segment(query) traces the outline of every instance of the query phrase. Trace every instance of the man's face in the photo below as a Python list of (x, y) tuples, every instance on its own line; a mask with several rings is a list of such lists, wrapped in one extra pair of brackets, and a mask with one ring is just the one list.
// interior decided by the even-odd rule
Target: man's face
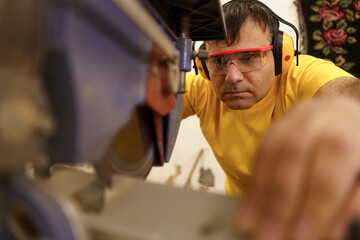
[[(210, 74), (211, 81), (214, 89), (217, 95), (229, 108), (234, 110), (247, 109), (251, 107), (265, 97), (265, 96), (271, 88), (275, 78), (274, 61), (272, 51), (269, 51), (267, 61), (262, 67), (252, 71), (246, 72), (241, 72), (232, 62), (228, 65), (226, 73), (223, 75), (214, 75)], [(251, 19), (248, 19), (243, 25), (239, 33), (240, 39), (232, 45), (228, 46), (225, 41), (220, 41), (216, 44), (215, 40), (207, 43), (207, 48), (211, 54), (227, 50), (237, 49), (265, 47), (271, 45), (271, 39), (269, 30), (264, 31), (258, 24)]]

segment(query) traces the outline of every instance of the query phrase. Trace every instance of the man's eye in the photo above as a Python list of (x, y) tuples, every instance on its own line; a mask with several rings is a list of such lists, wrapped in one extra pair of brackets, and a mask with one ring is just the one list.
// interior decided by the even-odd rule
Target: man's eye
[(212, 62), (217, 66), (223, 66), (225, 63), (225, 59), (223, 58), (218, 57), (214, 58)]
[(253, 61), (257, 59), (258, 57), (259, 59), (259, 55), (249, 53), (247, 54), (243, 54), (240, 58), (239, 60), (244, 63)]

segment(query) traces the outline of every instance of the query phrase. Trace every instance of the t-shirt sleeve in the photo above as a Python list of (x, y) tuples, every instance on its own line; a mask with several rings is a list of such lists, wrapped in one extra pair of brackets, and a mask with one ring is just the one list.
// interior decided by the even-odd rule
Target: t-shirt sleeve
[(183, 104), (182, 119), (184, 119), (194, 114), (198, 116), (203, 109), (202, 109), (206, 101), (207, 95), (207, 90), (209, 86), (209, 80), (204, 79), (201, 75), (195, 75), (195, 73), (190, 73), (186, 75), (186, 92), (184, 95), (183, 100)]
[(297, 92), (299, 100), (302, 99), (308, 99), (312, 98), (321, 87), (327, 83), (337, 78), (342, 77), (352, 77), (351, 74), (338, 67), (332, 62), (306, 55), (301, 55), (299, 61), (299, 66), (293, 66), (292, 72), (290, 78), (290, 82), (294, 83), (295, 81), (298, 86), (298, 92)]

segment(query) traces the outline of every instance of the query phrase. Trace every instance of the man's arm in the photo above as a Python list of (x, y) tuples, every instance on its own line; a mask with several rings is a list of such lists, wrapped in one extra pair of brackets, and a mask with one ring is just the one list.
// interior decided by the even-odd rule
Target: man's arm
[(314, 97), (328, 97), (332, 96), (343, 95), (352, 96), (360, 100), (360, 80), (356, 78), (348, 77), (342, 77), (333, 80), (329, 82), (320, 88), (317, 92)]
[(271, 239), (275, 240), (302, 239), (306, 240), (345, 239), (347, 227), (352, 219), (360, 216), (360, 84), (360, 80), (346, 77), (335, 79), (323, 86), (316, 94), (313, 100), (301, 103), (270, 129), (260, 148), (255, 168), (251, 189), (248, 195), (244, 200), (239, 214), (238, 223), (239, 228), (259, 240)]

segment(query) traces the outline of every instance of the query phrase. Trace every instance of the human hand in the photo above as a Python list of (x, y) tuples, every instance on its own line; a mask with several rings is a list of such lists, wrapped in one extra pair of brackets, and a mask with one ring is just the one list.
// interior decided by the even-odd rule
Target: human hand
[(241, 231), (251, 236), (257, 240), (325, 240), (346, 239), (347, 227), (352, 219), (360, 216), (360, 103), (351, 98), (339, 97), (340, 98), (318, 99), (300, 104), (270, 129), (261, 146), (255, 168), (251, 188), (241, 205), (237, 220), (237, 225)]

